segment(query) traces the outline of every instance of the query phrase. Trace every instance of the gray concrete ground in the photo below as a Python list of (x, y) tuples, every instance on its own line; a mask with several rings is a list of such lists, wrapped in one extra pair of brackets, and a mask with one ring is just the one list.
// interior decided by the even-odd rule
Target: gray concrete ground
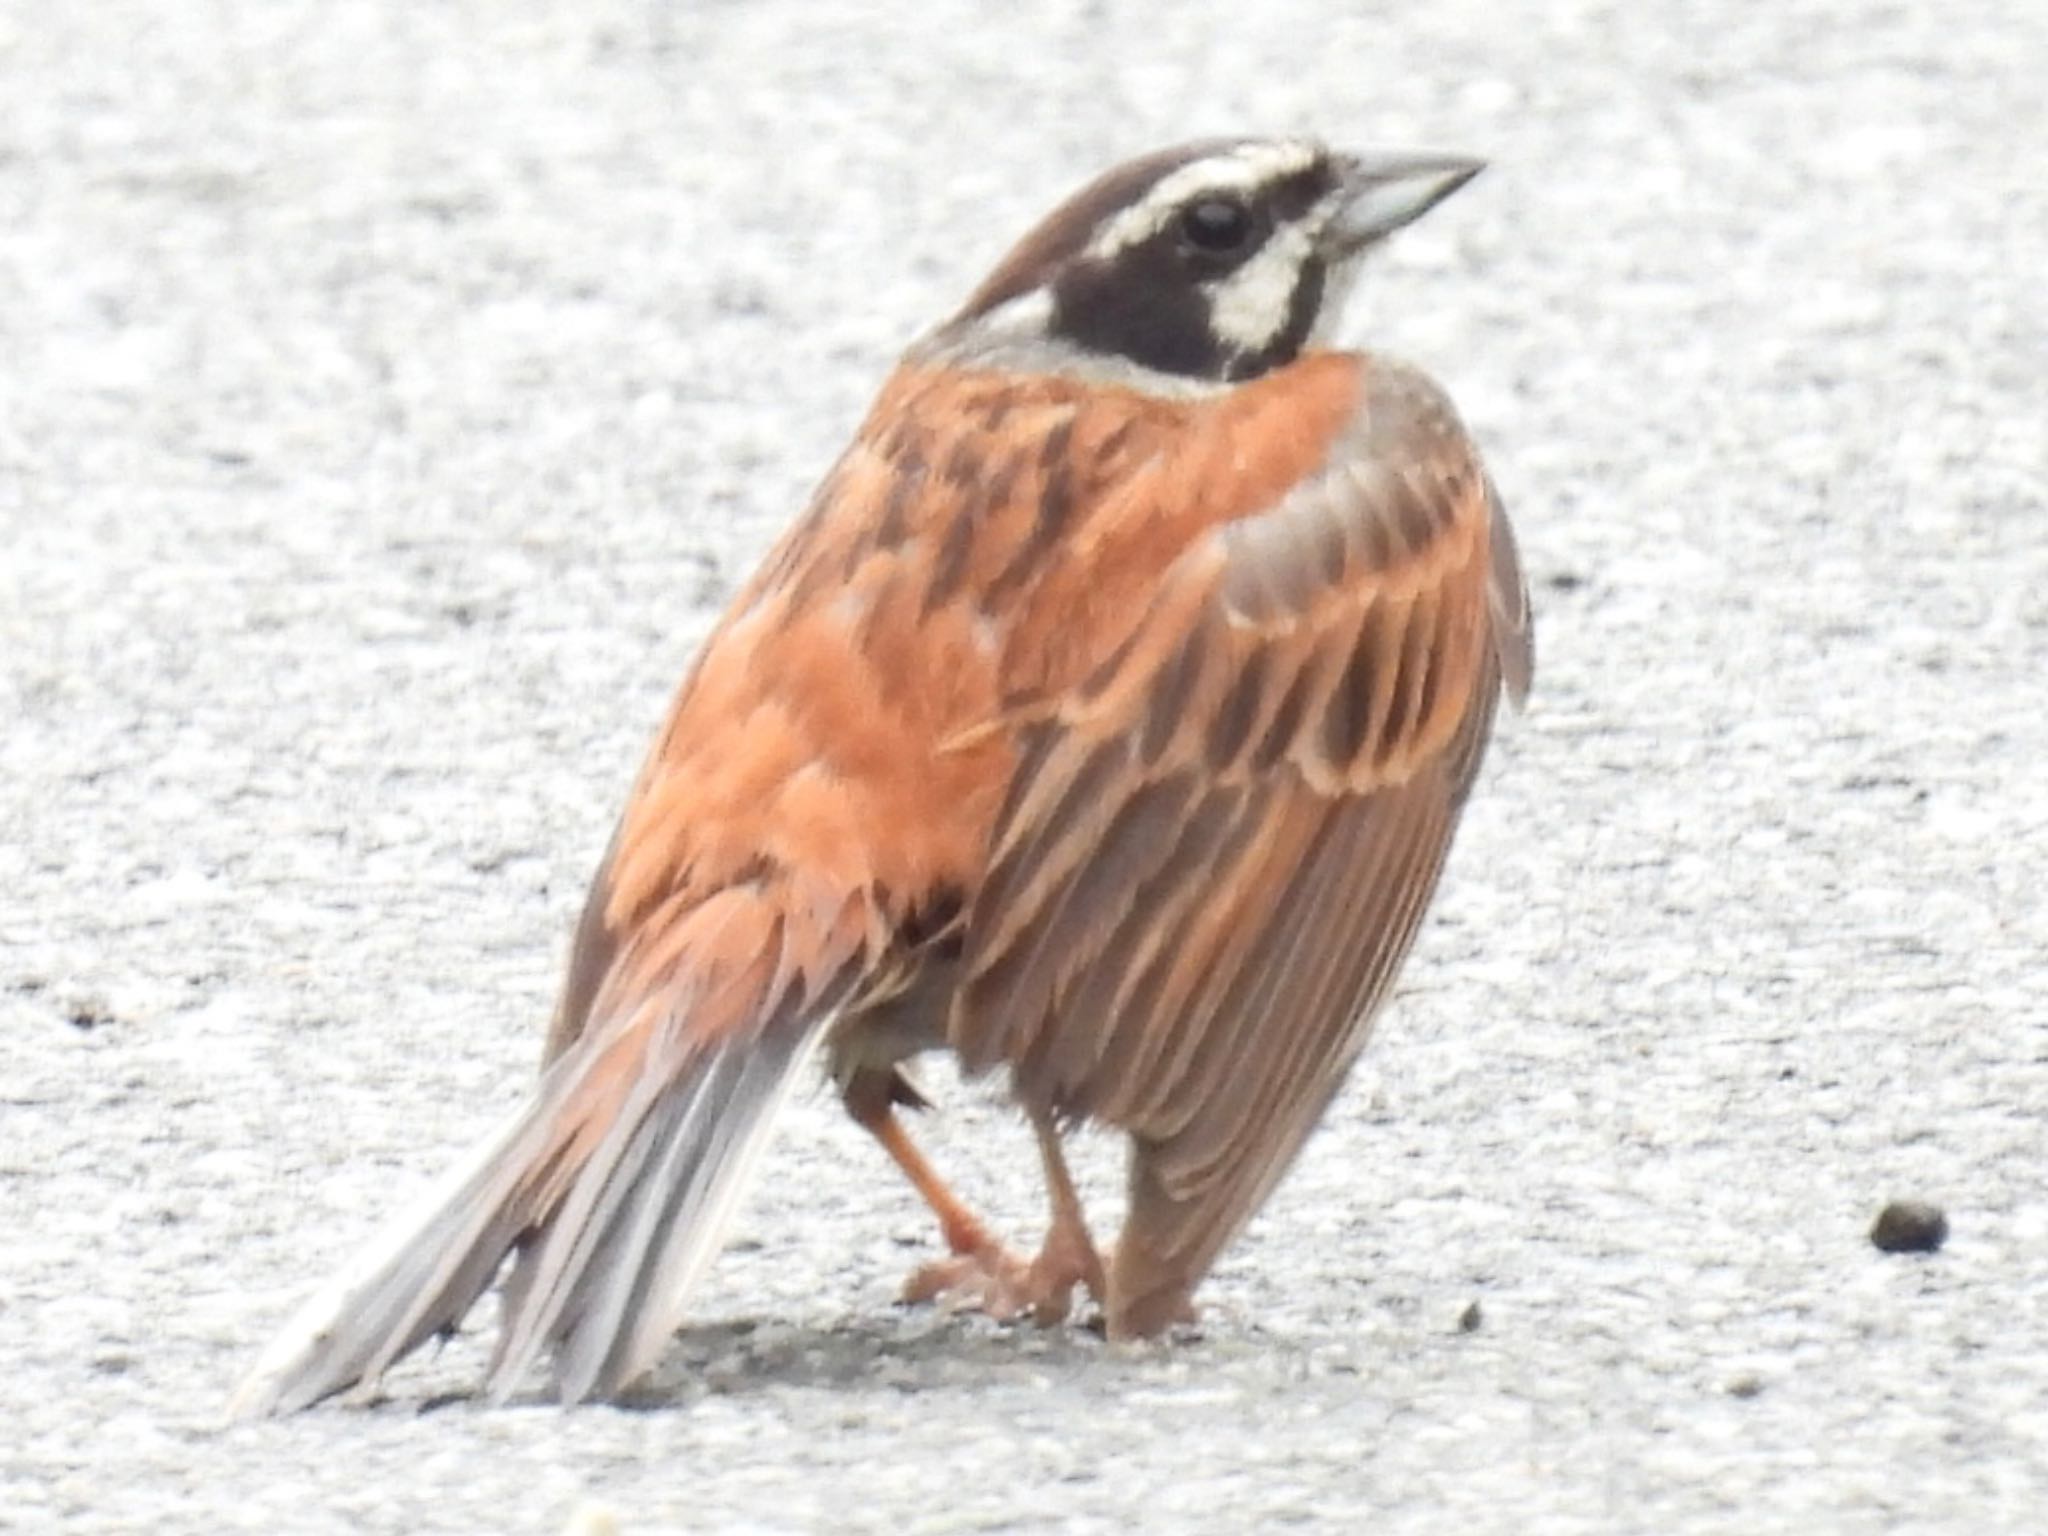
[[(1928, 3), (1136, 6), (644, 4), (155, 6), (113, 1), (0, 12), (0, 1526), (31, 1531), (621, 1531), (1369, 1529), (1378, 1533), (2048, 1530), (2048, 522), (2048, 8), (2022, 0)], [(1520, 521), (1541, 615), (1535, 708), (1505, 728), (1400, 1001), (1308, 1159), (1217, 1274), (1200, 1342), (1137, 1353), (891, 1308), (927, 1223), (824, 1094), (799, 1102), (692, 1328), (637, 1409), (421, 1407), (477, 1378), (479, 1335), (399, 1372), (386, 1405), (223, 1430), (224, 1394), (298, 1295), (522, 1091), (574, 907), (645, 738), (711, 615), (835, 451), (893, 354), (1061, 192), (1111, 158), (1200, 131), (1288, 128), (1485, 153), (1496, 168), (1387, 254), (1352, 329), (1437, 371), (1483, 437)], [(943, 1082), (936, 1150), (1020, 1237), (1040, 1220), (1026, 1136), (982, 1095)], [(1881, 1256), (1865, 1232), (1897, 1194), (1942, 1202), (1954, 1236), (1939, 1256)], [(1113, 1211), (1114, 1149), (1092, 1141), (1085, 1173)]]

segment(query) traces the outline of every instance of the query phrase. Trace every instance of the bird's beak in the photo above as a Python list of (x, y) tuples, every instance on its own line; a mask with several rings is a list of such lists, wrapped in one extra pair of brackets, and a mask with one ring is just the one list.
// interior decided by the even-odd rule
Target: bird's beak
[(1351, 255), (1417, 219), (1478, 174), (1486, 162), (1468, 157), (1424, 154), (1347, 156), (1342, 163), (1341, 205), (1324, 233), (1335, 255)]

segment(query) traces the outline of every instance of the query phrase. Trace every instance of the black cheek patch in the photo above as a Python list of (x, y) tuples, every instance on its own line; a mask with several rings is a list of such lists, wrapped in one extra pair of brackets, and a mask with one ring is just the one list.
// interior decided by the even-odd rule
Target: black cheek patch
[(1124, 357), (1141, 366), (1174, 374), (1220, 378), (1229, 359), (1210, 329), (1208, 300), (1167, 240), (1157, 240), (1121, 252), (1115, 260), (1078, 261), (1060, 276), (1055, 286), (1052, 332), (1091, 352)]

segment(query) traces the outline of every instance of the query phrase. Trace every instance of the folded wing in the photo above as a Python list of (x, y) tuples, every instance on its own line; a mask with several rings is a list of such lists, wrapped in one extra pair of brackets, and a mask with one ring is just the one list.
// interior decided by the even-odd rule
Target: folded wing
[(1431, 384), (1406, 370), (1369, 363), (1356, 410), (1317, 471), (1274, 504), (1213, 528), (1180, 555), (1129, 638), (1033, 727), (997, 831), (991, 873), (970, 921), (953, 1037), (970, 1069), (1007, 1061), (1025, 1101), (1125, 1128), (1134, 1138), (1131, 1211), (1112, 1270), (1111, 1331), (1144, 1334), (1162, 1327), (1291, 1161), (1355, 1055), (1414, 937), (1484, 748), (1503, 678), (1519, 699), (1531, 665), (1526, 599), (1504, 515), (1453, 412)]

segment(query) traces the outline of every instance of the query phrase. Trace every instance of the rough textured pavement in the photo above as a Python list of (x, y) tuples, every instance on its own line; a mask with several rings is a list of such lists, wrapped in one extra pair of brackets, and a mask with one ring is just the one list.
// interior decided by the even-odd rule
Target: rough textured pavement
[[(2030, 2), (1344, 6), (648, 4), (151, 6), (118, 1), (0, 15), (0, 1526), (36, 1531), (806, 1531), (1369, 1529), (1378, 1533), (2041, 1531), (2048, 1519), (2048, 218), (2048, 8)], [(223, 1430), (224, 1395), (298, 1295), (522, 1091), (571, 915), (642, 746), (709, 618), (832, 456), (900, 342), (945, 311), (1038, 211), (1109, 159), (1200, 131), (1294, 128), (1485, 153), (1495, 169), (1391, 250), (1361, 294), (1352, 332), (1425, 363), (1462, 402), (1518, 515), (1540, 605), (1535, 707), (1505, 727), (1401, 999), (1309, 1157), (1215, 1277), (1200, 1342), (1134, 1353), (891, 1307), (928, 1224), (823, 1093), (798, 1103), (691, 1331), (634, 1410), (474, 1406), (483, 1335), (406, 1367), (381, 1406)], [(976, 1091), (942, 1082), (935, 1150), (1021, 1239), (1041, 1220), (1026, 1133)], [(1882, 1256), (1865, 1234), (1889, 1197), (1944, 1204), (1954, 1236), (1938, 1256)], [(1116, 1205), (1114, 1148), (1091, 1141), (1086, 1168), (1106, 1225)]]

